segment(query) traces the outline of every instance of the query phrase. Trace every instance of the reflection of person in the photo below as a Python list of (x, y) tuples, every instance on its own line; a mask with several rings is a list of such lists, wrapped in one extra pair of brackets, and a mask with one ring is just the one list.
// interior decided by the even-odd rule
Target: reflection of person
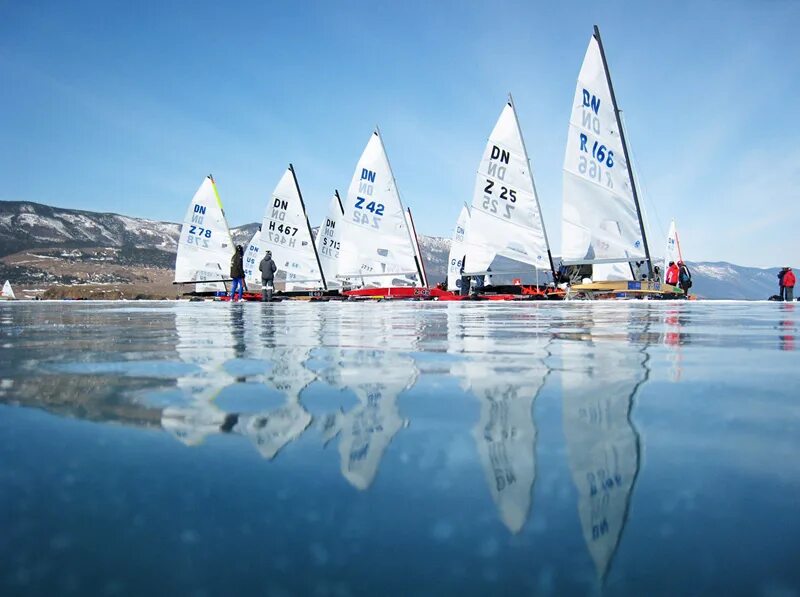
[(783, 277), (781, 282), (783, 286), (782, 291), (783, 289), (782, 296), (785, 301), (790, 301), (794, 301), (793, 292), (796, 281), (796, 277), (790, 267), (786, 267)]
[(243, 300), (243, 291), (244, 275), (243, 256), (244, 250), (242, 245), (237, 245), (233, 256), (231, 259), (231, 267), (230, 274), (232, 281), (230, 296), (231, 301), (234, 301), (237, 290), (239, 295), (239, 300)]
[(261, 273), (262, 285), (262, 302), (267, 302), (271, 301), (274, 281), (274, 275), (277, 269), (276, 263), (272, 260), (272, 252), (268, 250), (260, 263), (259, 268)]

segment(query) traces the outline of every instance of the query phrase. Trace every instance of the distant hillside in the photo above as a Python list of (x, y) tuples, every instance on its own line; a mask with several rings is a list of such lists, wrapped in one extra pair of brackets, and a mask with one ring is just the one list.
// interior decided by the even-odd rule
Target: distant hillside
[[(42, 287), (54, 284), (69, 285), (92, 284), (118, 287), (133, 286), (142, 292), (155, 284), (159, 287), (158, 295), (173, 296), (178, 291), (170, 286), (180, 228), (180, 224), (128, 217), (124, 215), (58, 208), (31, 202), (0, 202), (0, 280), (9, 279), (12, 284)], [(777, 292), (777, 268), (763, 269), (739, 266), (723, 262), (688, 262), (694, 276), (693, 292), (705, 298), (764, 299)], [(420, 235), (420, 245), (430, 284), (445, 280), (450, 240), (443, 238)], [(258, 227), (258, 223), (250, 223), (231, 229), (234, 243), (246, 245)]]

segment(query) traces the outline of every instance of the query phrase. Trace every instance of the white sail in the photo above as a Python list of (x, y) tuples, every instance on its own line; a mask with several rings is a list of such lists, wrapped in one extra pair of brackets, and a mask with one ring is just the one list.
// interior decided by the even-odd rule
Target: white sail
[(466, 249), (464, 244), (465, 236), (469, 227), (470, 221), (470, 216), (469, 207), (465, 204), (462, 208), (458, 218), (451, 242), (448, 261), (447, 284), (447, 290), (452, 291), (459, 291), (461, 286), (462, 267), (463, 259), (466, 253)]
[(354, 285), (379, 287), (402, 286), (418, 286), (422, 284), (414, 258), (415, 251), (406, 221), (406, 216), (379, 133), (375, 130), (357, 164), (345, 201), (340, 256), (339, 279), (347, 279)]
[(245, 278), (247, 284), (261, 284), (261, 273), (259, 268), (260, 262), (263, 257), (263, 252), (260, 245), (260, 230), (257, 230), (253, 235), (245, 250), (243, 262), (244, 266)]
[(315, 241), (318, 254), (328, 288), (338, 288), (342, 287), (341, 280), (337, 279), (339, 268), (339, 260), (340, 252), (343, 209), (340, 197), (337, 191), (331, 198), (328, 212), (325, 219), (319, 227)]
[(586, 263), (625, 263), (617, 267), (595, 268), (593, 277), (594, 281), (633, 278), (627, 262), (645, 259), (644, 236), (639, 223), (632, 185), (625, 160), (620, 130), (597, 37), (592, 36), (578, 78), (570, 120), (563, 178), (562, 245), (563, 263), (567, 265)]
[(2, 291), (0, 294), (0, 298), (11, 300), (16, 298), (10, 283), (7, 279), (2, 287)]
[(284, 272), (287, 290), (302, 288), (307, 289), (317, 289), (325, 287), (301, 194), (294, 173), (293, 167), (290, 165), (275, 188), (265, 210), (261, 226), (259, 245), (263, 252), (270, 250), (279, 272)]
[(484, 273), (497, 255), (540, 268), (549, 269), (548, 245), (531, 172), (529, 161), (513, 104), (508, 101), (489, 137), (477, 174), (470, 216), (470, 226), (465, 240), (466, 254), (465, 270), (469, 273)]
[[(230, 261), (234, 251), (234, 247), (216, 186), (212, 178), (208, 176), (195, 194), (185, 215), (178, 244), (175, 269), (175, 282), (200, 282), (195, 286), (198, 292), (225, 291), (225, 285), (218, 280), (230, 278)], [(204, 280), (217, 281), (203, 283)]]
[(666, 282), (666, 276), (669, 262), (674, 262), (676, 263), (681, 260), (680, 252), (675, 221), (674, 218), (671, 222), (668, 233), (663, 268), (662, 281)]

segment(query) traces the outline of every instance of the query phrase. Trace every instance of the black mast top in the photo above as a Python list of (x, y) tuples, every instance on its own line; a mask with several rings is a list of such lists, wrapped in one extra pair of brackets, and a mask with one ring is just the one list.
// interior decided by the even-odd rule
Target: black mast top
[(653, 279), (653, 266), (647, 241), (645, 228), (639, 201), (637, 189), (635, 182), (625, 136), (620, 117), (620, 111), (618, 107), (612, 82), (598, 26), (594, 25), (594, 37), (597, 41), (599, 48), (615, 114), (617, 122), (624, 155), (631, 184), (633, 197), (636, 209), (643, 240), (646, 260), (648, 265), (649, 278)]
[(293, 179), (298, 193), (305, 218), (309, 235), (319, 269), (321, 280), (323, 285), (323, 289), (327, 291), (327, 285), (324, 274), (316, 247), (316, 243), (310, 225), (302, 196), (295, 172), (292, 164), (290, 162), (289, 168), (292, 173)]

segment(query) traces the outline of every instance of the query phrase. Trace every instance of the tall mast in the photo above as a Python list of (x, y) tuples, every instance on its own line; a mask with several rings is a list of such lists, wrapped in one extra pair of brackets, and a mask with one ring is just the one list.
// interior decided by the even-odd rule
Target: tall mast
[(339, 209), (340, 207), (340, 214), (343, 215), (344, 211), (341, 199), (338, 190), (335, 190), (335, 197), (338, 203)]
[(645, 228), (639, 201), (637, 189), (632, 169), (632, 164), (630, 159), (624, 132), (620, 117), (620, 111), (618, 107), (612, 82), (598, 26), (594, 25), (594, 36), (598, 44), (609, 89), (622, 145), (628, 173), (631, 185), (633, 197), (636, 209), (644, 246), (649, 275), (652, 280), (653, 276), (653, 267), (646, 236)]
[[(400, 194), (386, 150), (378, 127), (376, 124), (375, 132), (380, 142), (384, 157), (386, 158), (394, 187), (396, 193), (401, 207), (401, 212), (404, 208)], [(415, 263), (420, 284), (425, 285), (425, 277), (422, 271), (420, 260), (416, 255), (416, 253), (414, 241), (411, 236), (411, 232), (408, 225), (406, 227), (409, 241), (415, 254)], [(403, 217), (405, 220), (405, 213), (403, 213)]]
[(421, 249), (415, 227), (412, 214), (410, 208), (406, 208), (408, 217), (408, 221), (410, 225), (410, 231), (413, 237), (416, 256), (418, 258), (423, 277), (422, 282), (425, 287), (429, 287), (427, 276), (424, 265), (424, 261), (422, 260)]
[(547, 248), (547, 252), (554, 284), (556, 283), (556, 274), (553, 260), (542, 212), (537, 193), (529, 157), (523, 136), (521, 130), (512, 95), (508, 93), (508, 103), (512, 108), (512, 112), (514, 116), (518, 132), (519, 131), (525, 159), (528, 167), (528, 171), (532, 186), (543, 234)]
[(316, 247), (316, 243), (313, 242), (314, 238), (308, 219), (302, 195), (293, 166), (290, 162), (289, 167), (292, 174), (295, 186), (299, 196), (301, 205), (307, 226), (312, 248), (313, 248), (323, 287), (323, 289), (327, 291), (327, 285), (324, 274)]

